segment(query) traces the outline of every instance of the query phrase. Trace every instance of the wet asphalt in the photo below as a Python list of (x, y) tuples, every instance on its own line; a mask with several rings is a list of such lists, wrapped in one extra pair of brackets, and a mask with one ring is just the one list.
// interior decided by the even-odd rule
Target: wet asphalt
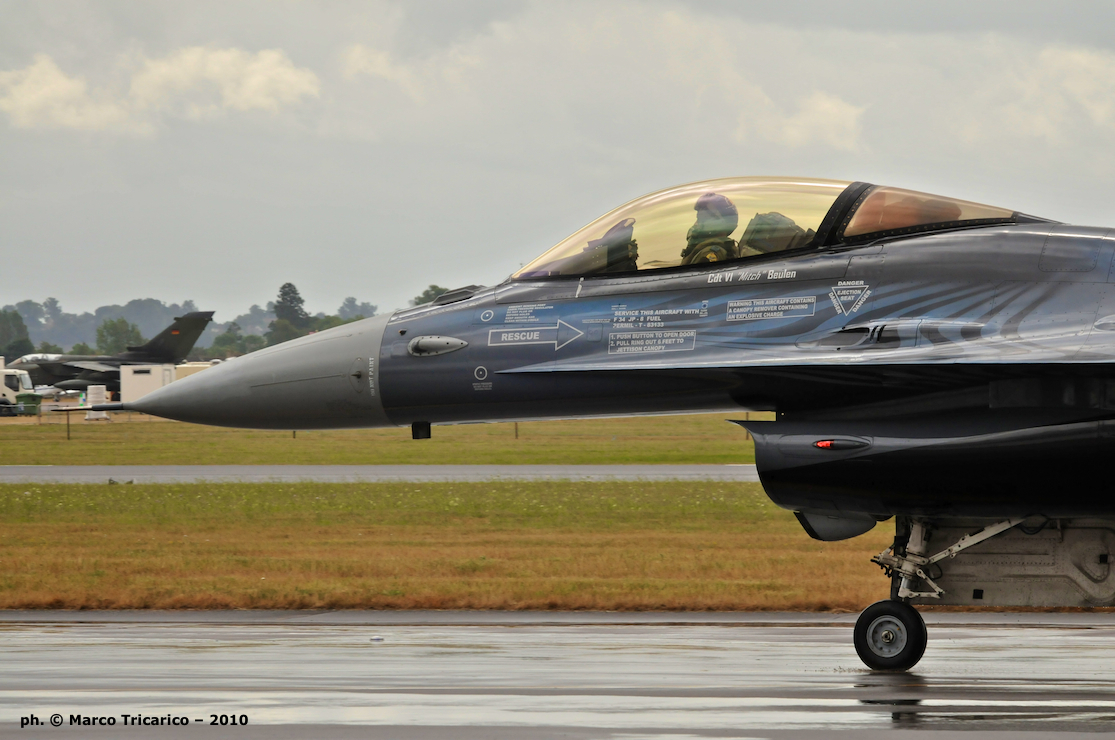
[[(1115, 614), (999, 614), (927, 613), (931, 643), (922, 662), (909, 673), (874, 673), (862, 667), (850, 642), (854, 615), (809, 614), (408, 612), (13, 612), (0, 612), (0, 737), (139, 737), (525, 739), (692, 740), (696, 738), (1025, 738), (1115, 737)], [(188, 718), (183, 727), (123, 725), (123, 716)], [(115, 718), (117, 725), (94, 728), (69, 723), (74, 716)], [(33, 716), (43, 723), (20, 729), (20, 719)], [(61, 727), (50, 727), (52, 714), (61, 717)]]

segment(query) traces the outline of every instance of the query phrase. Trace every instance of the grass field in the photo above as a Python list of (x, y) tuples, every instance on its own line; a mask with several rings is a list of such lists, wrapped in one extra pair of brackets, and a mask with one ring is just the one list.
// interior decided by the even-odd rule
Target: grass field
[[(715, 414), (518, 423), (518, 439), (514, 423), (436, 426), (431, 440), (412, 441), (408, 428), (340, 431), (289, 432), (229, 429), (163, 421), (137, 415), (119, 414), (113, 422), (84, 422), (75, 414), (68, 441), (63, 417), (58, 413), (40, 425), (33, 419), (5, 419), (0, 425), (0, 442), (4, 450), (4, 465), (83, 464), (627, 464), (640, 463), (677, 464), (754, 462), (753, 444), (740, 426), (726, 422), (727, 418), (743, 418), (743, 413)], [(753, 418), (768, 418), (770, 414), (752, 414)]]
[(846, 543), (820, 543), (807, 538), (790, 513), (773, 506), (756, 484), (624, 482), (505, 482), (448, 484), (0, 485), (0, 608), (353, 608), (857, 610), (887, 595), (888, 581), (867, 559), (889, 543), (889, 525)]

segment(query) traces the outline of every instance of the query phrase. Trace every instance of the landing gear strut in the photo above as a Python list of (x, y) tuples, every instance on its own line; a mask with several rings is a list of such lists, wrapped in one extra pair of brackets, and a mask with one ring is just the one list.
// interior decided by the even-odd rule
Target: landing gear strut
[[(939, 599), (944, 591), (927, 573), (929, 567), (1021, 523), (1021, 518), (1005, 520), (988, 526), (977, 532), (961, 537), (955, 544), (928, 557), (929, 529), (926, 522), (899, 518), (894, 544), (872, 559), (892, 578), (892, 598), (872, 605), (861, 614), (855, 626), (854, 643), (860, 658), (870, 668), (880, 670), (908, 670), (918, 663), (926, 648), (927, 634), (924, 619), (907, 601), (918, 598)], [(917, 590), (922, 583), (928, 590)]]

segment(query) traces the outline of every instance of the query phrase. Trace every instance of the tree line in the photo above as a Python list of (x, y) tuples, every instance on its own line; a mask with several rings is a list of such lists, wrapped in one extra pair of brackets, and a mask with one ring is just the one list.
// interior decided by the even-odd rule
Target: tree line
[[(10, 360), (32, 352), (117, 355), (130, 346), (137, 346), (164, 329), (177, 317), (198, 309), (192, 300), (169, 304), (153, 299), (137, 299), (122, 305), (103, 306), (90, 313), (76, 314), (66, 313), (54, 297), (40, 303), (28, 300), (0, 308), (0, 355)], [(238, 355), (375, 315), (378, 306), (348, 296), (334, 314), (309, 314), (294, 283), (286, 283), (280, 287), (276, 300), (268, 302), (265, 308), (256, 305), (227, 323), (213, 323), (197, 342), (189, 359), (221, 359)], [(431, 284), (425, 291), (410, 301), (411, 306), (429, 303), (448, 289)]]

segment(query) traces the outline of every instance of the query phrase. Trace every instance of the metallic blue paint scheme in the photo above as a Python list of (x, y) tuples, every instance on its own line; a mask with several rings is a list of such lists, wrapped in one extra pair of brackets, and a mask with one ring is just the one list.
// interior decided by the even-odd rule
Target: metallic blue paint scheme
[[(1056, 498), (1047, 495), (1066, 470), (1101, 475), (1115, 420), (1115, 295), (1111, 280), (1115, 240), (1108, 229), (1070, 226), (1019, 216), (1017, 222), (886, 237), (854, 245), (840, 243), (719, 263), (573, 277), (509, 280), (495, 287), (463, 289), (430, 304), (351, 324), (248, 355), (177, 383), (132, 405), (141, 411), (202, 423), (281, 429), (407, 425), (707, 411), (776, 410), (777, 421), (747, 423), (756, 436), (758, 467), (765, 486), (776, 503), (797, 511), (882, 519), (894, 515), (979, 516), (1115, 514), (1115, 499), (1078, 487)], [(849, 450), (812, 449), (810, 440), (849, 434), (868, 443)]]

